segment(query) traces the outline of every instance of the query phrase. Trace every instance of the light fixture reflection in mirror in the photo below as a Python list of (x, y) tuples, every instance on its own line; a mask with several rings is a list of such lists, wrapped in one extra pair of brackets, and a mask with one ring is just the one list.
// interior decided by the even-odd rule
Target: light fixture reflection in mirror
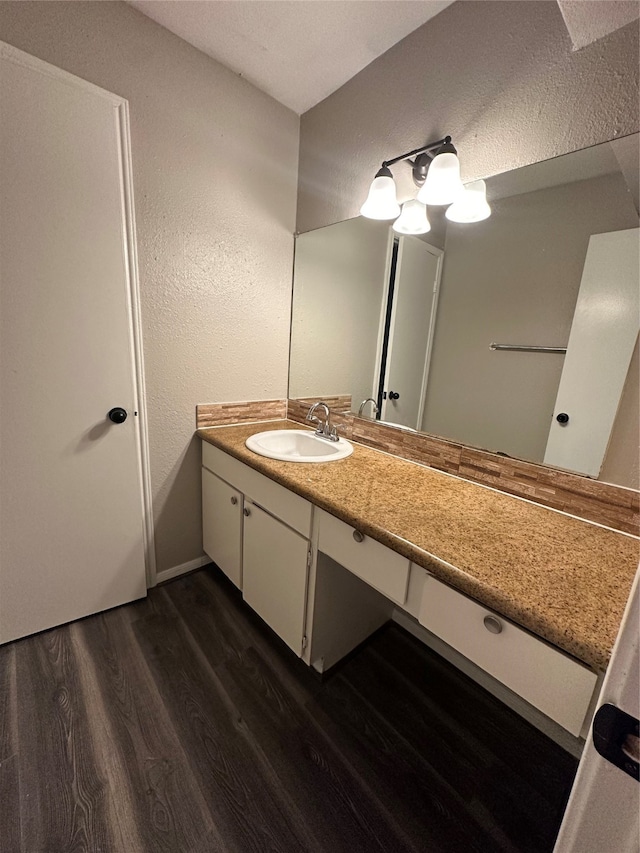
[[(443, 208), (429, 208), (432, 230), (421, 236), (397, 235), (387, 223), (355, 219), (299, 236), (296, 247), (290, 376), (290, 397), (353, 396), (354, 411), (365, 397), (377, 399), (381, 420), (399, 423), (457, 442), (542, 464), (549, 435), (557, 413), (556, 399), (565, 361), (562, 353), (490, 351), (490, 343), (567, 348), (592, 236), (638, 228), (638, 135), (488, 178), (485, 192), (493, 215), (471, 228), (446, 218)], [(417, 391), (377, 383), (386, 313), (399, 323), (390, 336), (402, 342), (411, 337), (402, 320), (424, 314), (427, 327), (431, 321), (430, 356), (420, 421), (404, 421), (400, 414), (404, 401), (420, 392), (423, 371), (416, 369)], [(605, 404), (614, 410), (614, 424), (600, 479), (638, 488), (638, 355), (629, 356), (634, 343), (625, 341), (617, 398)], [(396, 251), (396, 299), (401, 296), (412, 258), (427, 254), (441, 267), (441, 285), (432, 269), (423, 291), (437, 290), (432, 320), (411, 298), (407, 307), (393, 300), (387, 312), (391, 263)], [(400, 393), (399, 400), (379, 399), (379, 391)], [(627, 305), (622, 315), (638, 318), (638, 309)], [(595, 411), (604, 409), (605, 402), (594, 399)], [(604, 323), (606, 316), (596, 308), (593, 314)], [(573, 416), (564, 434), (578, 422)], [(610, 277), (619, 282), (620, 270)], [(638, 266), (636, 239), (635, 272)]]
[(482, 179), (465, 185), (463, 193), (446, 211), (445, 215), (448, 220), (459, 223), (473, 223), (485, 220), (491, 215), (491, 209), (486, 199), (486, 182)]
[(393, 225), (393, 229), (397, 234), (412, 235), (416, 235), (428, 233), (432, 229), (428, 219), (426, 206), (416, 199), (412, 199), (403, 204), (401, 214)]

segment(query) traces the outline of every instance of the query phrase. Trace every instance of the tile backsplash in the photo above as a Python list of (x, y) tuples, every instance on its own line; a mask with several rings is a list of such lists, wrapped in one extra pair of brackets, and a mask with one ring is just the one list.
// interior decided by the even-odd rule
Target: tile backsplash
[[(636, 536), (640, 534), (640, 495), (638, 491), (594, 480), (587, 477), (473, 448), (433, 436), (386, 426), (376, 421), (354, 416), (351, 412), (351, 396), (343, 395), (322, 398), (331, 409), (332, 420), (341, 436), (374, 448), (496, 489)], [(295, 399), (206, 404), (196, 406), (196, 429), (241, 423), (287, 419), (304, 424), (310, 406), (321, 398), (308, 397)]]
[(286, 418), (287, 406), (287, 400), (275, 400), (205, 404), (196, 405), (196, 429), (234, 424), (243, 422), (277, 420)]
[[(334, 417), (332, 408), (332, 420), (338, 427), (339, 434), (360, 443), (499, 490), (592, 521), (635, 535), (640, 534), (640, 495), (638, 491), (594, 480), (587, 477), (473, 448), (433, 436), (389, 427), (373, 420), (359, 418), (344, 409)], [(288, 418), (302, 423), (309, 406), (314, 402), (313, 398), (288, 401)]]
[[(339, 435), (350, 440), (352, 436), (353, 416), (351, 412), (351, 395), (324, 397), (320, 399), (329, 406), (331, 413), (331, 422), (337, 427)], [(321, 398), (291, 398), (287, 402), (287, 417), (291, 420), (308, 425), (305, 418), (311, 406)]]

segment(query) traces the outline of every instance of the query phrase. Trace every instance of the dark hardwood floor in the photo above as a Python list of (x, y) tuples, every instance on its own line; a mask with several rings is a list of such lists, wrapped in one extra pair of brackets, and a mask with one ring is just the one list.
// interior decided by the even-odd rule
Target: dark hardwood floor
[(386, 627), (323, 683), (271, 634), (216, 569), (206, 569), (152, 590), (147, 599), (0, 648), (0, 852), (5, 853), (148, 853), (272, 852), (355, 853), (465, 853), (473, 851), (551, 852), (576, 768), (576, 760), (397, 626)]

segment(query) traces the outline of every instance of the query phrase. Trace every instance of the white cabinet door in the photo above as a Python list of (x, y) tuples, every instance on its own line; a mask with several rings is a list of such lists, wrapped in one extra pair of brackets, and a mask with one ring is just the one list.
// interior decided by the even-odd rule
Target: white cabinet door
[[(6, 642), (145, 596), (145, 552), (150, 555), (151, 514), (144, 512), (143, 404), (136, 379), (135, 353), (140, 351), (134, 314), (136, 298), (131, 188), (127, 164), (128, 138), (126, 101), (0, 42), (0, 442), (0, 642)], [(106, 414), (117, 407), (127, 411), (126, 421), (110, 420)]]
[(242, 513), (243, 499), (242, 494), (234, 489), (225, 482), (204, 468), (202, 474), (203, 538), (203, 550), (238, 588), (242, 590)]
[(302, 656), (305, 617), (309, 544), (308, 540), (278, 521), (255, 505), (245, 500), (243, 547), (243, 598), (298, 656)]

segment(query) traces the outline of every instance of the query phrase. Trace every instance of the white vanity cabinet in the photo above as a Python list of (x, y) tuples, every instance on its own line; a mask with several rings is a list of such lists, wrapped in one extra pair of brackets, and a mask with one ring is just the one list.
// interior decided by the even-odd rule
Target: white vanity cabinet
[(243, 495), (210, 471), (203, 467), (202, 474), (203, 540), (203, 550), (238, 588), (242, 589), (242, 557)]
[(428, 644), (439, 638), (433, 647), (447, 658), (446, 648), (454, 651), (451, 661), (473, 677), (473, 670), (489, 674), (499, 685), (497, 695), (509, 704), (512, 693), (575, 736), (583, 736), (585, 723), (598, 681), (595, 673), (577, 660), (440, 581), (392, 549), (370, 537), (205, 441), (203, 445), (203, 500), (204, 550), (242, 591), (244, 599), (299, 657), (319, 672), (327, 671), (392, 617), (402, 624), (401, 610), (415, 619), (427, 630), (421, 638)]
[(245, 600), (299, 657), (303, 654), (311, 544), (312, 504), (220, 450), (205, 442), (203, 448), (202, 492), (203, 496), (203, 549), (241, 591)]
[(243, 598), (297, 655), (303, 654), (308, 571), (311, 551), (308, 540), (273, 517), (255, 504), (245, 500), (244, 513), (243, 548)]

